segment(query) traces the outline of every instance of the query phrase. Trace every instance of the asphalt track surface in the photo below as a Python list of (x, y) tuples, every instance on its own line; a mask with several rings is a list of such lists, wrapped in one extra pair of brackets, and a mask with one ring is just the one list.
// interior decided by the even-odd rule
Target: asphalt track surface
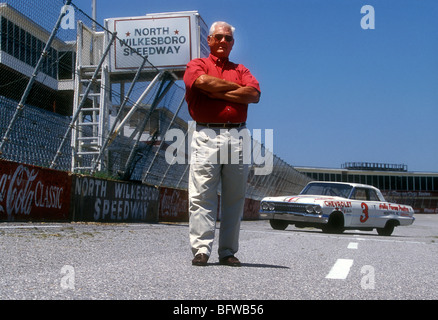
[(219, 265), (216, 252), (212, 253), (207, 267), (196, 267), (191, 265), (192, 258), (188, 243), (188, 224), (112, 224), (90, 223), (0, 223), (0, 300), (190, 300), (195, 301), (270, 300), (424, 300), (438, 299), (438, 215), (417, 215), (413, 226), (396, 228), (391, 237), (378, 236), (376, 231), (370, 232), (347, 231), (340, 235), (326, 234), (317, 229), (288, 227), (285, 231), (272, 230), (267, 221), (242, 221), (240, 250), (236, 256), (244, 263), (240, 268)]

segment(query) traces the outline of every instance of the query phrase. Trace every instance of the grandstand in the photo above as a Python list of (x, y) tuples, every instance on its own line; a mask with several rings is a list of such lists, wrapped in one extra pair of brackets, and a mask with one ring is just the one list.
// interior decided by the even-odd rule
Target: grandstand
[[(14, 126), (8, 139), (11, 143), (6, 143), (2, 152), (2, 157), (9, 160), (21, 163), (31, 164), (45, 167), (49, 167), (53, 156), (56, 152), (59, 145), (58, 142), (65, 132), (66, 128), (70, 122), (69, 117), (61, 115), (32, 106), (26, 105)], [(8, 98), (0, 96), (0, 108), (1, 112), (0, 121), (0, 135), (3, 136), (16, 109), (18, 102)], [(71, 149), (67, 146), (62, 149), (63, 156), (60, 159), (59, 169), (69, 171), (71, 164)]]
[(313, 180), (342, 182), (361, 183), (375, 186), (381, 190), (387, 200), (397, 203), (411, 205), (417, 213), (438, 213), (438, 173), (428, 172), (410, 172), (407, 165), (403, 164), (370, 163), (366, 162), (348, 162), (342, 165), (340, 169), (332, 168), (296, 167), (296, 170), (306, 175)]

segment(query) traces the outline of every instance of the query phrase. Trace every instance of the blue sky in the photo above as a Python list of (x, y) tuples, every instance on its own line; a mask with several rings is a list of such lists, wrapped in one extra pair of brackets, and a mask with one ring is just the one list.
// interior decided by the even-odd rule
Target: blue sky
[[(148, 13), (197, 10), (208, 25), (217, 20), (224, 20), (236, 26), (236, 43), (230, 59), (248, 67), (261, 83), (262, 98), (259, 104), (250, 106), (248, 122), (251, 129), (274, 129), (274, 153), (292, 165), (338, 168), (345, 162), (375, 162), (408, 165), (409, 171), (427, 171), (438, 172), (438, 124), (438, 0), (300, 0), (278, 1), (240, 0), (204, 1), (198, 0), (98, 1), (98, 21), (102, 23), (105, 18), (137, 16)], [(361, 7), (371, 4), (375, 11), (375, 29), (363, 30), (360, 23), (363, 17)], [(91, 15), (91, 0), (75, 0), (75, 4)]]

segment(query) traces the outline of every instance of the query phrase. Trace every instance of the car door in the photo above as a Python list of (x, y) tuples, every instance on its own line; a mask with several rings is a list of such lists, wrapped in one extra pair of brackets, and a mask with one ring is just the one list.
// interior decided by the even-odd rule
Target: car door
[(374, 190), (368, 188), (360, 187), (356, 187), (353, 193), (351, 198), (355, 203), (354, 210), (351, 222), (351, 226), (356, 227), (370, 227), (374, 225), (378, 211), (378, 199), (377, 195)]
[[(384, 219), (381, 219), (384, 211), (380, 208), (382, 203), (374, 189), (367, 189), (367, 197), (368, 201), (366, 203), (368, 207), (368, 225), (366, 226), (375, 227), (383, 227), (384, 225)], [(383, 222), (383, 226), (382, 225)]]

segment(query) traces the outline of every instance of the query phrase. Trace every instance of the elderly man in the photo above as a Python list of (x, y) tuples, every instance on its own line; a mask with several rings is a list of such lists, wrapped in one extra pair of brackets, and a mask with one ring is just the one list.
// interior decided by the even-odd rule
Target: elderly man
[(244, 65), (232, 63), (228, 59), (234, 44), (234, 27), (224, 22), (215, 22), (212, 26), (207, 40), (210, 48), (209, 58), (195, 59), (188, 63), (184, 78), (186, 89), (186, 99), (191, 117), (196, 121), (196, 127), (191, 144), (191, 159), (189, 181), (189, 215), (190, 243), (194, 257), (192, 264), (198, 266), (205, 266), (211, 254), (217, 217), (218, 201), (217, 189), (221, 184), (221, 217), (218, 252), (220, 264), (231, 266), (240, 266), (240, 261), (234, 256), (238, 249), (240, 225), (244, 207), (249, 162), (243, 161), (243, 151), (245, 147), (241, 137), (245, 136), (248, 103), (258, 103), (260, 96), (260, 87), (258, 82)]

